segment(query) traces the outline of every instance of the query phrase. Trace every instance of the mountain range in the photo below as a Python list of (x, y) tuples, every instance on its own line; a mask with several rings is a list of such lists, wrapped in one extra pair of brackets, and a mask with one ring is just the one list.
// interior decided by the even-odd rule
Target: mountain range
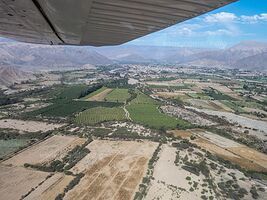
[(81, 67), (87, 64), (98, 65), (103, 65), (117, 63), (150, 63), (179, 64), (185, 66), (191, 65), (195, 66), (233, 68), (239, 68), (251, 70), (267, 70), (267, 43), (251, 41), (244, 41), (229, 48), (223, 49), (194, 48), (190, 47), (167, 47), (145, 46), (133, 46), (125, 45), (106, 47), (91, 47), (69, 46), (56, 46), (29, 44), (6, 41), (0, 41), (0, 66), (12, 66), (21, 67), (21, 69), (37, 69), (58, 69), (70, 67)]
[(137, 46), (133, 46), (127, 47), (123, 46), (113, 47), (103, 47), (96, 49), (100, 54), (104, 55), (110, 59), (115, 60), (119, 62), (131, 63), (149, 63), (153, 62), (164, 63), (171, 63), (175, 64), (200, 66), (209, 67), (215, 67), (238, 68), (247, 69), (249, 70), (254, 69), (263, 70), (267, 70), (267, 43), (251, 41), (246, 41), (235, 45), (229, 48), (223, 49), (192, 48), (188, 47), (159, 47)]

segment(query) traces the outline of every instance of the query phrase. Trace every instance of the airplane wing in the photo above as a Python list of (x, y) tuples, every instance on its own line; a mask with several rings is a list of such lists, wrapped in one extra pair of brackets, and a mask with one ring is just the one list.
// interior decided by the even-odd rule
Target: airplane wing
[(210, 11), (235, 1), (237, 0), (0, 0), (1, 10), (0, 17), (0, 36), (6, 37), (25, 42), (45, 44), (60, 44), (101, 46), (108, 45), (116, 45), (121, 44), (162, 29)]

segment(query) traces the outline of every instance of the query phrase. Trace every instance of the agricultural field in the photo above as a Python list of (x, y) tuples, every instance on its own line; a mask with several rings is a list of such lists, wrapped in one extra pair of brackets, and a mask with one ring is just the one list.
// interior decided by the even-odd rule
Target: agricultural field
[(115, 88), (117, 89), (113, 89), (112, 92), (111, 92), (104, 98), (109, 102), (118, 102), (122, 103), (126, 102), (127, 99), (130, 98), (130, 94), (128, 93), (128, 89), (123, 89)]
[(68, 192), (65, 196), (64, 200), (77, 199), (113, 199), (119, 200), (132, 199), (139, 184), (146, 171), (148, 162), (157, 146), (157, 143), (149, 142), (119, 141), (95, 140), (88, 145), (87, 147), (91, 152), (72, 168), (72, 172), (76, 174), (83, 172), (85, 175), (80, 181), (78, 185)]
[(188, 96), (195, 99), (196, 99), (211, 100), (212, 98), (202, 93), (187, 93)]
[(65, 125), (66, 124), (55, 124), (43, 122), (35, 121), (28, 121), (13, 119), (3, 119), (1, 120), (0, 121), (0, 128), (7, 129), (14, 129), (19, 131), (20, 132), (40, 132), (38, 131), (44, 132), (56, 129), (61, 127)]
[(149, 104), (160, 105), (158, 104), (160, 103), (155, 100), (151, 98), (145, 94), (141, 92), (137, 91), (137, 95), (136, 98), (131, 101), (130, 104)]
[(104, 91), (108, 88), (106, 87), (101, 87), (101, 88), (89, 94), (82, 98), (82, 99), (86, 100)]
[(6, 165), (17, 166), (24, 166), (25, 163), (32, 164), (34, 165), (37, 164), (39, 165), (48, 164), (54, 160), (57, 159), (63, 158), (67, 153), (69, 151), (78, 145), (82, 145), (86, 140), (86, 139), (76, 137), (66, 136), (58, 136), (56, 135), (51, 137), (40, 143), (35, 144), (9, 159), (4, 161), (2, 164)]
[(1, 199), (23, 199), (32, 200), (37, 199), (48, 200), (55, 199), (56, 196), (64, 190), (64, 186), (65, 188), (73, 178), (73, 176), (67, 176), (63, 174), (53, 174), (46, 172), (39, 171), (28, 169), (21, 167), (12, 167), (8, 166), (0, 165), (0, 187)]
[(206, 95), (211, 97), (215, 100), (229, 100), (233, 101), (236, 100), (236, 99), (224, 93), (221, 93), (221, 92), (214, 89), (207, 89), (209, 90), (204, 90)]
[(187, 128), (191, 125), (187, 122), (183, 120), (177, 119), (173, 117), (164, 114), (160, 112), (158, 107), (159, 103), (144, 94), (140, 93), (139, 93), (135, 99), (130, 102), (130, 105), (129, 105), (125, 108), (129, 111), (131, 119), (136, 122), (149, 127), (157, 129), (163, 128), (168, 129), (173, 129), (177, 127), (183, 128)]
[(111, 121), (122, 121), (127, 120), (126, 114), (124, 110), (120, 107), (109, 108), (101, 107), (95, 107), (97, 108), (92, 108), (84, 111), (78, 114), (76, 118), (75, 117), (75, 122), (79, 124), (94, 125), (98, 124), (102, 122)]
[(105, 101), (106, 96), (110, 93), (111, 93), (113, 89), (104, 87), (102, 87), (102, 88), (92, 93), (88, 96), (86, 98), (87, 101)]
[(77, 113), (83, 111), (87, 109), (96, 107), (100, 106), (105, 107), (113, 107), (121, 105), (121, 104), (113, 102), (99, 102), (83, 101), (73, 100), (71, 101), (61, 101), (54, 103), (54, 104), (44, 108), (31, 112), (24, 114), (27, 116), (32, 116), (30, 117), (41, 115), (41, 116), (54, 117), (67, 117), (72, 116)]

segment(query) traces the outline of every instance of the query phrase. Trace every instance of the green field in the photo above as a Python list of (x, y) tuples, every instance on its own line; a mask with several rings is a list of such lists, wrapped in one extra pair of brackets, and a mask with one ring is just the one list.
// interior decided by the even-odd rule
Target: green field
[(30, 112), (25, 114), (27, 116), (34, 116), (41, 115), (51, 117), (66, 117), (71, 116), (76, 113), (83, 111), (87, 109), (101, 106), (104, 107), (114, 107), (122, 105), (120, 103), (104, 102), (84, 101), (79, 101), (71, 100), (73, 101), (68, 101), (60, 100), (62, 101), (58, 101), (51, 105), (44, 108), (42, 108), (38, 110)]
[(3, 158), (4, 156), (9, 154), (15, 151), (20, 149), (22, 147), (26, 146), (28, 142), (28, 140), (26, 139), (11, 139), (9, 140), (0, 140), (0, 158)]
[(138, 91), (137, 92), (137, 97), (130, 102), (130, 104), (151, 104), (160, 105), (158, 104), (160, 103), (155, 100), (146, 95), (145, 94)]
[(160, 103), (152, 99), (146, 95), (142, 93), (138, 93), (137, 98), (130, 102), (130, 105), (127, 106), (127, 110), (129, 111), (131, 119), (136, 122), (142, 124), (151, 128), (158, 129), (164, 128), (165, 129), (186, 128), (190, 126), (191, 125), (187, 122), (183, 120), (177, 119), (173, 117), (166, 115), (162, 113), (158, 110), (158, 106), (160, 106)]
[(83, 99), (85, 100), (98, 94), (102, 92), (107, 89), (107, 87), (103, 87), (93, 92), (82, 98)]
[(112, 108), (96, 107), (97, 108), (92, 108), (82, 112), (76, 117), (75, 122), (79, 124), (94, 125), (102, 122), (109, 121), (120, 121), (127, 120), (125, 113), (123, 109), (119, 107)]
[(122, 103), (126, 101), (130, 96), (129, 92), (128, 94), (128, 89), (122, 89), (116, 88), (118, 89), (115, 89), (107, 95), (105, 99), (110, 102), (120, 102)]

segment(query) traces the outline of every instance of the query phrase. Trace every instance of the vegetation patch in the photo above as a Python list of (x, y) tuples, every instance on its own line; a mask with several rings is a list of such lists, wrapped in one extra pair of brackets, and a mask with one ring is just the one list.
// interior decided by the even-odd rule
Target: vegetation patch
[(206, 95), (210, 96), (211, 97), (216, 100), (227, 100), (234, 101), (235, 99), (231, 97), (216, 90), (212, 89), (207, 89), (209, 90), (204, 90)]
[(49, 117), (66, 117), (71, 116), (76, 113), (83, 111), (87, 109), (101, 106), (104, 107), (111, 107), (120, 106), (121, 104), (113, 102), (98, 102), (80, 101), (76, 101), (72, 100), (70, 101), (59, 101), (47, 107), (34, 111), (25, 114), (25, 115), (30, 117), (32, 116), (36, 116), (41, 115)]
[(76, 117), (75, 122), (79, 124), (94, 125), (102, 122), (111, 121), (120, 121), (127, 120), (125, 113), (123, 109), (118, 107), (112, 108), (97, 107), (95, 108), (89, 109), (81, 113)]
[(30, 140), (24, 139), (12, 139), (8, 140), (0, 140), (0, 159), (1, 159), (5, 156), (11, 153), (21, 149), (22, 148), (28, 145), (29, 141)]
[(136, 98), (132, 101), (131, 101), (129, 106), (127, 106), (127, 110), (129, 111), (131, 119), (136, 122), (155, 129), (171, 129), (180, 128), (182, 129), (190, 127), (189, 123), (183, 120), (177, 119), (173, 117), (164, 114), (159, 111), (158, 107), (160, 103), (142, 93), (138, 93)]
[(82, 99), (86, 100), (104, 91), (108, 88), (106, 87), (103, 87), (99, 88), (96, 90), (88, 94), (82, 98)]
[(106, 101), (111, 102), (122, 102), (120, 103), (126, 102), (127, 99), (130, 98), (130, 94), (128, 93), (128, 89), (122, 89), (119, 88), (112, 90), (112, 92), (111, 92), (105, 97)]

